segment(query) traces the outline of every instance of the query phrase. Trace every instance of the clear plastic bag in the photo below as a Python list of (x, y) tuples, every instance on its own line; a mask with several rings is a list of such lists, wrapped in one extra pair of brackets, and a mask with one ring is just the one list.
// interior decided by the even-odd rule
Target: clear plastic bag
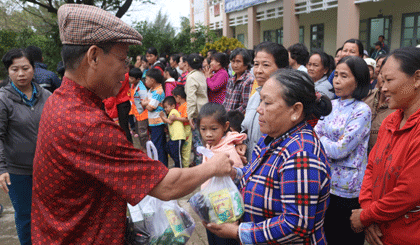
[(233, 222), (239, 220), (242, 216), (244, 212), (243, 205), (244, 207), (243, 199), (238, 189), (229, 176), (222, 177), (213, 177), (208, 185), (203, 189), (190, 198), (189, 202), (193, 209), (203, 221), (220, 224), (228, 222)]
[[(142, 219), (140, 223), (133, 223), (135, 225), (147, 228), (145, 232), (149, 235), (146, 243), (134, 243), (137, 245), (149, 244), (154, 245), (161, 245), (165, 244), (182, 245), (187, 243), (195, 228), (195, 223), (192, 217), (183, 209), (179, 206), (176, 200), (169, 201), (165, 202), (150, 196), (146, 196), (135, 208), (140, 208)], [(136, 216), (132, 214), (132, 210), (129, 205), (131, 219)]]

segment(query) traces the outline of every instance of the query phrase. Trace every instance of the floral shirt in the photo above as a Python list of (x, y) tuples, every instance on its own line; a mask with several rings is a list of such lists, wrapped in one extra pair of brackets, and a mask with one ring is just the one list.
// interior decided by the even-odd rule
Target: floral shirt
[(371, 123), (371, 111), (368, 105), (363, 102), (352, 99), (343, 100), (338, 99), (332, 101), (332, 112), (322, 120), (321, 119), (315, 127), (315, 130), (319, 137), (324, 147), (331, 164), (331, 193), (344, 198), (358, 198), (363, 178), (367, 163), (367, 154)]

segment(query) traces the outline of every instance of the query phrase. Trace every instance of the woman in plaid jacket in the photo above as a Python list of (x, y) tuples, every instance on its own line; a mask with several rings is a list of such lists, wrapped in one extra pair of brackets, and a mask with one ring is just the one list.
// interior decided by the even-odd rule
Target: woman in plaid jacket
[(326, 244), (323, 224), (326, 210), (329, 202), (330, 180), (330, 167), (323, 147), (312, 128), (307, 122), (308, 118), (324, 116), (331, 112), (331, 102), (326, 96), (316, 95), (313, 82), (305, 72), (289, 69), (281, 69), (273, 75), (264, 85), (261, 91), (261, 102), (258, 108), (260, 129), (263, 135), (253, 153), (251, 162), (242, 169), (236, 169), (236, 180), (240, 180), (240, 185), (245, 205), (245, 213), (240, 223), (217, 225), (213, 223), (205, 225), (210, 231), (221, 237), (236, 238), (243, 244)]

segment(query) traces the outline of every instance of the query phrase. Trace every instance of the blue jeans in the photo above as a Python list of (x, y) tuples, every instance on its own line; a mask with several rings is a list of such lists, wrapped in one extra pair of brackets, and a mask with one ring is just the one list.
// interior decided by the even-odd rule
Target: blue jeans
[(9, 196), (11, 200), (13, 206), (15, 210), (15, 220), (17, 232), (19, 240), (22, 245), (31, 245), (31, 224), (32, 184), (32, 175), (21, 175), (9, 174), (10, 176), (11, 185), (8, 186), (9, 190)]
[(149, 126), (151, 140), (157, 149), (158, 153), (158, 157), (159, 161), (163, 163), (167, 168), (168, 166), (168, 159), (167, 154), (165, 149), (166, 145), (166, 137), (164, 129), (166, 125), (162, 124), (163, 125), (153, 126)]

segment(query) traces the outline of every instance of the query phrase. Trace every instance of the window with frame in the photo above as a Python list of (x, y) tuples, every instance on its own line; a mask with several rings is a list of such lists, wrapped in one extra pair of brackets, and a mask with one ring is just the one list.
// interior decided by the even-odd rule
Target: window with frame
[(304, 26), (300, 26), (299, 29), (299, 43), (304, 43)]
[(266, 41), (274, 42), (280, 44), (284, 43), (283, 42), (283, 28), (279, 28), (281, 29), (272, 30), (268, 30), (263, 32), (263, 40)]
[(311, 37), (310, 48), (311, 52), (318, 51), (323, 51), (324, 45), (324, 24), (314, 24), (316, 25), (311, 25)]
[(401, 47), (417, 46), (420, 42), (420, 12), (415, 13), (403, 14), (402, 22), (401, 35)]
[(239, 34), (238, 33), (237, 38), (244, 46), (245, 42), (245, 38), (244, 34)]

